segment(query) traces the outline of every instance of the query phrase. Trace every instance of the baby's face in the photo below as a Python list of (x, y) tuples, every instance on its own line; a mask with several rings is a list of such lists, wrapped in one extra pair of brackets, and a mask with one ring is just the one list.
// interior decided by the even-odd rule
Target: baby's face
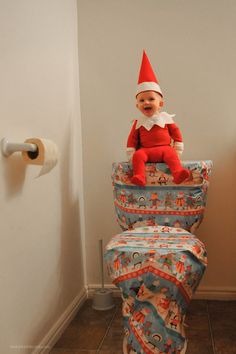
[(162, 98), (157, 92), (153, 91), (146, 91), (139, 93), (136, 99), (136, 106), (145, 116), (150, 117), (157, 112), (159, 112), (161, 107), (163, 106), (163, 100)]

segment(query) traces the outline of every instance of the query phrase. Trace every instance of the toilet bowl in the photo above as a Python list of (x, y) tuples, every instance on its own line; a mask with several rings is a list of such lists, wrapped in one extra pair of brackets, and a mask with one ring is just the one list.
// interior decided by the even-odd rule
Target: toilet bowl
[(112, 178), (113, 182), (115, 208), (118, 221), (121, 227), (125, 231), (111, 238), (106, 247), (105, 259), (109, 275), (114, 283), (121, 291), (123, 301), (122, 310), (125, 334), (123, 344), (123, 353), (186, 353), (187, 342), (184, 329), (184, 319), (188, 305), (201, 280), (207, 263), (206, 250), (204, 245), (194, 234), (202, 221), (206, 203), (206, 197), (212, 165), (211, 161), (194, 161), (182, 163), (184, 167), (190, 169), (192, 178), (181, 185), (175, 185), (166, 164), (146, 164), (146, 171), (147, 185), (143, 187), (133, 185), (130, 181), (132, 174), (132, 165), (128, 163), (113, 164)]

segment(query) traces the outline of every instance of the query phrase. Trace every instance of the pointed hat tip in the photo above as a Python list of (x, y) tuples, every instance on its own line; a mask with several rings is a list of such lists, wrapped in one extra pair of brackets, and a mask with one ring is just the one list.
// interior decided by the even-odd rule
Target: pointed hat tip
[(143, 48), (143, 55), (140, 69), (139, 73), (138, 84), (138, 88), (137, 93), (139, 93), (145, 91), (149, 91), (149, 90), (158, 92), (162, 95), (161, 89), (160, 88), (159, 83), (153, 70), (150, 62), (145, 50)]
[(155, 75), (148, 57), (144, 49), (143, 50), (143, 55), (140, 69), (138, 83), (139, 84), (142, 82), (154, 82), (158, 83), (158, 82)]

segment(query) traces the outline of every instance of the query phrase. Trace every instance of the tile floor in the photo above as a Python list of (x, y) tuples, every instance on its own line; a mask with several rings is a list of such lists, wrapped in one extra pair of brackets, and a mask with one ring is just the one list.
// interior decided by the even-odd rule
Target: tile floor
[[(122, 344), (123, 336), (121, 306), (121, 300), (116, 297), (116, 308), (106, 311), (97, 311), (92, 309), (92, 300), (88, 299), (79, 311), (76, 316), (51, 351), (50, 354), (122, 354)], [(193, 300), (190, 305), (186, 318), (186, 322), (189, 326), (187, 329), (188, 345), (187, 354), (236, 354), (236, 301), (217, 301)]]

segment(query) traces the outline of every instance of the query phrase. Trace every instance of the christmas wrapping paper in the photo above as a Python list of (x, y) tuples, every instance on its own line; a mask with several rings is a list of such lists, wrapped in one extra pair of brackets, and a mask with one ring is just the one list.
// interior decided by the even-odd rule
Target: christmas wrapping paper
[(143, 354), (186, 353), (186, 339), (184, 329), (184, 319), (188, 305), (203, 275), (207, 261), (204, 244), (189, 232), (179, 228), (173, 228), (164, 226), (146, 227), (124, 232), (113, 237), (106, 247), (105, 259), (109, 275), (112, 279), (114, 284), (121, 290), (123, 302), (122, 310), (125, 334), (123, 345), (123, 353), (134, 353)]
[(144, 188), (131, 183), (131, 178), (133, 174), (132, 167), (132, 163), (122, 162), (124, 163), (114, 163), (112, 171), (112, 179), (114, 195), (114, 201), (118, 222), (123, 230), (132, 229), (142, 226), (154, 226), (163, 225), (175, 227), (180, 227), (194, 233), (202, 221), (206, 203), (206, 198), (212, 166), (212, 161), (186, 161), (182, 163), (183, 167), (189, 169), (191, 173), (191, 179), (179, 185), (174, 184), (172, 176), (168, 167), (165, 163), (146, 163), (146, 174), (147, 184)]

